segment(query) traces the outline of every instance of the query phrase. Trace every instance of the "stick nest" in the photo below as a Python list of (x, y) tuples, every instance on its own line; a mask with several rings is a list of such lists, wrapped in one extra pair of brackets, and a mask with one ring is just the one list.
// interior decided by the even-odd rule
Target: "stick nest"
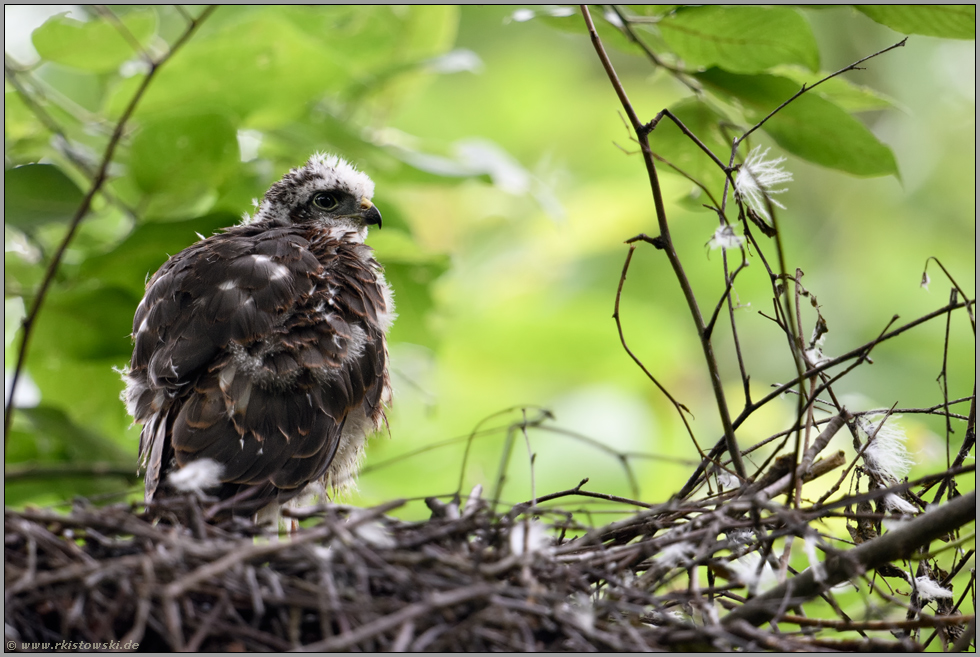
[[(841, 639), (836, 630), (796, 619), (803, 631), (781, 633), (752, 616), (746, 586), (751, 576), (735, 574), (735, 560), (765, 547), (748, 536), (804, 532), (809, 518), (779, 506), (734, 498), (660, 505), (596, 530), (577, 525), (572, 514), (550, 509), (528, 514), (530, 505), (519, 505), (500, 515), (477, 494), (463, 503), (428, 500), (433, 517), (423, 522), (406, 522), (385, 515), (402, 501), (367, 509), (331, 505), (290, 511), (305, 526), (290, 534), (266, 536), (245, 519), (206, 524), (207, 508), (194, 497), (172, 498), (148, 507), (119, 505), (100, 508), (77, 505), (68, 516), (41, 510), (5, 511), (5, 617), (7, 641), (58, 643), (64, 641), (146, 650), (484, 651), (624, 651), (662, 649), (866, 649), (913, 650), (920, 647), (908, 634), (879, 632)], [(959, 615), (954, 622), (916, 620), (911, 627), (937, 626), (954, 642), (970, 619)], [(688, 577), (702, 566), (711, 572), (712, 588), (702, 589)], [(762, 613), (787, 619), (797, 606), (789, 599)], [(742, 608), (744, 619), (719, 623), (719, 613)], [(825, 578), (834, 579), (834, 566), (828, 558)]]

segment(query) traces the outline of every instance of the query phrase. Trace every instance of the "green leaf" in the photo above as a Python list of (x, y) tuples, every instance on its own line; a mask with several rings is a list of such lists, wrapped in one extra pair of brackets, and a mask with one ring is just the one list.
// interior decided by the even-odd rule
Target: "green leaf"
[(717, 66), (736, 73), (757, 73), (781, 64), (799, 64), (815, 71), (819, 66), (819, 51), (810, 26), (806, 19), (794, 10), (786, 7), (702, 6), (681, 10), (663, 19), (658, 25), (666, 44), (690, 66), (705, 67)]
[[(673, 121), (664, 117), (649, 138), (654, 153), (662, 157), (691, 177), (707, 186), (712, 195), (720, 202), (726, 175)], [(731, 146), (721, 132), (720, 124), (726, 121), (726, 117), (703, 100), (695, 98), (686, 98), (668, 109), (723, 162), (728, 162)], [(670, 166), (657, 166), (661, 171), (674, 171)], [(701, 203), (710, 203), (709, 198), (703, 198)]]
[[(198, 33), (175, 58), (162, 68), (141, 102), (137, 113), (138, 117), (171, 112), (178, 107), (187, 112), (214, 112), (217, 107), (237, 125), (257, 128), (276, 127), (301, 115), (310, 101), (343, 89), (350, 81), (350, 74), (332, 54), (327, 46), (330, 40), (329, 32), (314, 38), (283, 18), (280, 6), (250, 12), (214, 32)], [(118, 86), (109, 104), (110, 115), (118, 115), (129, 101), (140, 80), (131, 77)]]
[(665, 15), (683, 6), (684, 5), (666, 5), (658, 4), (656, 5), (626, 5), (632, 12), (640, 16), (657, 17)]
[(100, 111), (105, 90), (104, 76), (91, 72), (54, 63), (45, 63), (36, 68), (35, 75), (52, 88), (87, 110), (94, 113)]
[[(32, 34), (32, 41), (37, 51), (44, 59), (76, 68), (97, 72), (114, 71), (124, 62), (139, 55), (134, 45), (113, 22), (100, 18), (82, 22), (69, 18), (64, 13), (49, 19)], [(155, 33), (157, 23), (155, 11), (145, 8), (131, 11), (119, 18), (124, 28), (142, 47), (146, 45)]]
[[(437, 262), (442, 263), (446, 257), (439, 255), (435, 255), (424, 252), (405, 230), (390, 230), (386, 227), (383, 231), (374, 229), (370, 234), (366, 242), (374, 250), (376, 259), (383, 263), (396, 262), (411, 264), (429, 264)], [(384, 223), (387, 227), (387, 219)]]
[[(781, 147), (802, 158), (820, 165), (860, 176), (898, 175), (897, 164), (890, 148), (879, 141), (868, 128), (838, 106), (814, 93), (807, 92), (783, 108), (765, 123), (763, 128)], [(754, 123), (760, 120), (800, 90), (796, 83), (788, 79), (770, 75), (735, 75), (716, 68), (697, 75), (698, 79), (721, 96), (739, 100), (742, 104), (747, 118)]]
[(80, 360), (115, 359), (127, 359), (133, 353), (129, 337), (132, 331), (132, 319), (139, 301), (137, 297), (121, 289), (100, 287), (95, 289), (51, 292), (46, 302), (44, 311), (38, 315), (34, 338), (36, 345), (43, 345), (46, 357), (63, 357)]
[(407, 342), (433, 347), (438, 338), (432, 331), (427, 322), (429, 312), (434, 306), (432, 288), (433, 282), (448, 269), (449, 259), (445, 256), (434, 256), (428, 263), (384, 261), (385, 276), (394, 291), (396, 309), (399, 315), (392, 327), (390, 334), (390, 342)]
[[(869, 87), (858, 85), (841, 76), (837, 76), (823, 82), (809, 93), (815, 93), (850, 113), (894, 109), (898, 106), (895, 100)], [(791, 79), (800, 86), (804, 84), (809, 86), (825, 78), (829, 74), (825, 72), (814, 73), (806, 72), (791, 66), (781, 66), (771, 71), (775, 75)]]
[[(123, 450), (105, 435), (77, 423), (60, 407), (46, 404), (33, 408), (18, 409), (15, 418), (15, 425), (9, 435), (5, 463), (6, 473), (32, 471), (33, 467), (8, 467), (14, 464), (28, 463), (37, 467), (57, 467), (62, 464), (70, 470), (77, 470), (79, 474), (72, 476), (69, 472), (31, 477), (8, 477), (5, 482), (5, 505), (12, 506), (27, 503), (55, 503), (81, 495), (86, 496), (125, 490), (128, 481), (135, 479), (136, 454)], [(121, 475), (110, 472), (123, 467), (133, 475)]]
[[(451, 5), (413, 6), (408, 12), (386, 7), (375, 7), (376, 13), (371, 29), (375, 36), (368, 42), (379, 41), (381, 47), (375, 52), (361, 54), (365, 46), (357, 47), (365, 38), (359, 34), (349, 45), (333, 44), (335, 53), (345, 52), (356, 60), (372, 56), (378, 59), (372, 63), (370, 72), (360, 77), (349, 96), (354, 102), (365, 93), (370, 99), (370, 106), (377, 117), (386, 116), (395, 110), (423, 84), (435, 77), (425, 63), (449, 51), (455, 40), (459, 19), (459, 8)], [(376, 37), (379, 30), (384, 36), (391, 35), (390, 43)], [(358, 65), (352, 62), (349, 67), (353, 68)]]
[(9, 150), (12, 144), (22, 140), (34, 138), (47, 133), (47, 130), (25, 103), (19, 92), (8, 88), (4, 95), (4, 118), (6, 143), (6, 149)]
[[(600, 6), (592, 5), (589, 10), (599, 36), (606, 48), (614, 47), (622, 51), (635, 55), (642, 55), (642, 51), (627, 37), (619, 26), (620, 20), (618, 16), (610, 6)], [(534, 12), (534, 18), (544, 24), (562, 31), (578, 34), (587, 34), (580, 11), (576, 9), (571, 15), (556, 15), (552, 12), (547, 10)], [(519, 21), (515, 21), (507, 29), (514, 30), (519, 29)], [(646, 26), (634, 25), (634, 29), (641, 28), (641, 33)]]
[(903, 34), (912, 34), (959, 39), (975, 39), (976, 6), (971, 4), (964, 5), (854, 5), (857, 9), (875, 21)]
[(147, 193), (166, 192), (180, 192), (190, 186), (213, 188), (220, 184), (238, 165), (239, 156), (236, 132), (228, 118), (221, 114), (203, 113), (173, 115), (157, 118), (146, 122), (134, 138), (130, 154), (130, 165), (134, 178), (141, 189)]
[[(36, 341), (28, 359), (27, 370), (41, 391), (41, 404), (64, 408), (78, 424), (111, 439), (130, 453), (135, 453), (138, 430), (134, 428), (120, 397), (124, 384), (115, 368), (128, 364), (132, 354), (131, 342), (127, 335), (120, 340), (127, 350), (108, 359), (74, 359), (60, 349), (58, 343)], [(125, 309), (130, 330), (137, 300), (133, 299), (132, 306)], [(68, 332), (70, 324), (64, 324), (60, 337)], [(45, 316), (43, 311), (38, 318)]]
[(5, 297), (4, 304), (4, 320), (5, 328), (4, 335), (5, 349), (7, 349), (13, 344), (18, 332), (21, 328), (23, 319), (26, 315), (24, 301), (23, 297), (16, 296)]
[(323, 44), (331, 53), (331, 58), (341, 62), (352, 78), (375, 75), (393, 66), (415, 63), (442, 53), (452, 46), (456, 33), (459, 9), (451, 6), (408, 6), (396, 7), (361, 5), (340, 5), (332, 7), (290, 6), (278, 8), (279, 13), (296, 27), (320, 42), (323, 34), (330, 34), (331, 38)]
[(5, 222), (15, 226), (25, 228), (53, 222), (67, 222), (73, 217), (83, 199), (83, 193), (57, 166), (46, 164), (31, 164), (4, 171), (4, 204)]
[[(677, 206), (691, 212), (706, 212), (712, 204), (710, 199), (700, 187), (693, 187), (688, 193), (678, 198), (674, 201)], [(713, 190), (712, 193), (718, 201), (718, 195)], [(720, 193), (722, 188), (718, 188)]]
[[(393, 325), (390, 335), (390, 342), (404, 342), (435, 347), (438, 341), (438, 335), (432, 331), (429, 320), (432, 309), (435, 305), (433, 289), (436, 280), (449, 269), (449, 256), (424, 252), (405, 230), (390, 230), (388, 221), (389, 211), (383, 209), (386, 229), (371, 231), (367, 243), (375, 250), (375, 256), (383, 265), (386, 278), (393, 290), (398, 318)], [(384, 206), (396, 211), (396, 207), (392, 204)], [(383, 203), (379, 201), (378, 206), (382, 207)]]
[(133, 458), (112, 441), (97, 432), (77, 424), (60, 408), (44, 405), (31, 408), (18, 409), (17, 413), (26, 417), (38, 435), (45, 439), (37, 455), (38, 459), (42, 461), (101, 462), (133, 463)]
[[(111, 251), (88, 259), (82, 264), (79, 275), (82, 280), (97, 279), (105, 286), (124, 289), (138, 301), (144, 294), (146, 281), (168, 258), (199, 240), (197, 233), (207, 237), (221, 229), (237, 224), (240, 217), (226, 213), (217, 213), (184, 221), (161, 223), (144, 223), (136, 227), (131, 234)], [(135, 305), (125, 310), (130, 322), (135, 311)]]
[[(377, 145), (366, 140), (365, 135), (357, 125), (319, 109), (313, 108), (304, 119), (264, 133), (262, 146), (264, 156), (280, 165), (283, 170), (303, 164), (295, 159), (316, 150), (343, 154), (345, 158), (359, 165), (367, 158), (381, 158), (387, 163), (391, 159), (384, 150)], [(376, 172), (377, 167), (366, 167)], [(389, 218), (384, 215), (386, 225)]]

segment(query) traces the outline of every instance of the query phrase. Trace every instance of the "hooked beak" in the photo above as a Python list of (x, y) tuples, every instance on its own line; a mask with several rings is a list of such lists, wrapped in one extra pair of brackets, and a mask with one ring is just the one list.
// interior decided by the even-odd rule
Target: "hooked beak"
[(376, 225), (380, 228), (382, 225), (382, 216), (378, 209), (368, 200), (362, 200), (360, 205), (361, 209), (361, 217), (366, 225)]

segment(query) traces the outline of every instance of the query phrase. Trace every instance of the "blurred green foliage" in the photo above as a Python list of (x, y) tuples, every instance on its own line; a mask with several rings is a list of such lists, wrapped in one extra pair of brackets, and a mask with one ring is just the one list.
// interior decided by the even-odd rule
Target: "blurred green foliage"
[[(390, 338), (396, 396), (388, 436), (373, 440), (356, 503), (455, 491), (464, 440), (414, 456), (409, 452), (453, 438), (465, 438), (483, 418), (513, 406), (538, 405), (553, 410), (556, 426), (603, 443), (607, 452), (564, 432), (530, 429), (538, 494), (571, 487), (587, 476), (594, 490), (661, 500), (681, 486), (697, 454), (672, 408), (622, 351), (611, 315), (629, 236), (657, 231), (646, 175), (578, 13), (568, 8), (440, 7), (220, 7), (160, 71), (142, 98), (111, 165), (109, 180), (70, 246), (36, 324), (21, 392), (26, 395), (6, 444), (6, 465), (18, 469), (67, 463), (80, 469), (76, 478), (20, 477), (7, 482), (7, 504), (44, 503), (119, 490), (142, 494), (126, 477), (100, 474), (99, 463), (135, 467), (138, 436), (120, 401), (119, 369), (129, 361), (131, 320), (147, 279), (171, 254), (236, 221), (279, 176), (317, 151), (339, 152), (373, 177), (386, 227), (369, 238), (394, 287), (399, 314)], [(938, 256), (971, 294), (974, 267), (974, 45), (974, 20), (973, 8), (860, 6), (825, 9), (661, 6), (623, 8), (649, 19), (635, 29), (667, 67), (688, 70), (687, 84), (651, 61), (621, 31), (616, 13), (594, 11), (628, 93), (646, 121), (668, 106), (726, 163), (731, 140), (801, 87), (896, 41), (905, 33), (926, 34), (793, 102), (751, 139), (785, 155), (794, 176), (780, 219), (791, 268), (800, 267), (831, 328), (824, 351), (833, 357), (875, 337), (896, 312), (906, 321), (945, 304), (949, 287), (934, 268), (931, 293), (917, 287), (927, 256)], [(6, 7), (6, 17), (32, 38), (5, 58), (5, 366), (9, 375), (22, 336), (17, 325), (99, 162), (115, 123), (148, 72), (147, 58), (159, 58), (186, 28), (186, 18), (174, 7), (73, 9), (70, 16)], [(622, 317), (629, 344), (665, 386), (694, 412), (693, 426), (703, 448), (721, 435), (700, 348), (672, 271), (653, 249), (638, 252), (623, 292)], [(861, 367), (844, 384), (851, 409), (938, 404), (944, 328), (940, 319), (875, 350), (875, 364)], [(674, 238), (706, 313), (723, 290), (720, 253), (704, 249), (718, 223), (699, 188), (664, 166), (663, 184)], [(795, 372), (780, 332), (757, 312), (771, 309), (768, 277), (757, 261), (737, 284), (741, 344), (757, 398)], [(655, 151), (722, 198), (724, 177), (671, 122), (663, 121), (651, 138)], [(519, 409), (489, 420), (474, 445), (463, 483), (493, 487), (508, 424), (523, 418)], [(973, 384), (974, 338), (962, 320), (951, 327), (949, 373), (951, 397), (969, 396)], [(907, 416), (910, 445), (923, 469), (945, 460), (944, 429), (940, 418)], [(746, 446), (785, 427), (795, 402), (771, 403), (738, 432)], [(740, 409), (742, 392), (727, 320), (714, 336), (731, 406)], [(516, 502), (531, 497), (527, 452), (518, 433), (503, 498)], [(631, 490), (622, 464), (632, 466), (640, 491)]]
[(658, 27), (668, 47), (690, 67), (706, 67), (719, 66), (732, 73), (759, 73), (778, 65), (796, 64), (815, 72), (819, 67), (819, 53), (816, 40), (808, 22), (800, 13), (789, 7), (760, 7), (712, 6), (708, 5), (676, 11), (659, 22)]

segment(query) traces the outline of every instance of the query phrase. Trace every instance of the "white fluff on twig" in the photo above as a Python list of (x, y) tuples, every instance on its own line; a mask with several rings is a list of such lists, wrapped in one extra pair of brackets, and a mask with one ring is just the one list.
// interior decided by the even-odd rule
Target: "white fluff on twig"
[(944, 588), (926, 575), (921, 577), (917, 577), (915, 581), (918, 597), (923, 600), (931, 600), (939, 598), (952, 598), (952, 592)]
[(744, 242), (744, 237), (737, 235), (731, 225), (726, 224), (719, 227), (714, 233), (708, 244), (712, 249), (716, 249), (720, 248), (725, 249), (737, 248), (741, 247)]
[(772, 219), (766, 199), (775, 206), (785, 209), (783, 205), (774, 199), (773, 194), (785, 193), (786, 189), (774, 189), (773, 187), (793, 180), (793, 175), (780, 166), (787, 158), (781, 157), (771, 160), (764, 160), (770, 149), (760, 152), (761, 147), (757, 146), (750, 153), (739, 169), (735, 181), (735, 191), (739, 198), (761, 216), (768, 220)]
[(864, 452), (863, 458), (867, 467), (877, 474), (898, 481), (907, 475), (913, 463), (905, 445), (907, 438), (905, 432), (896, 422), (901, 416), (890, 416), (879, 429), (881, 421), (880, 416), (876, 418), (861, 418), (858, 423), (859, 429), (871, 439), (871, 443)]

